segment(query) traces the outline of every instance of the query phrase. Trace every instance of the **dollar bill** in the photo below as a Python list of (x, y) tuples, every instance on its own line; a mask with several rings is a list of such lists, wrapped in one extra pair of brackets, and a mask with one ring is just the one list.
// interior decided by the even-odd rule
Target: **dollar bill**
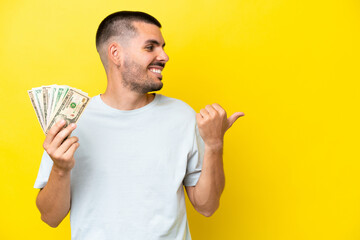
[(51, 118), (52, 112), (54, 101), (55, 98), (54, 97), (57, 89), (57, 85), (50, 85), (52, 86), (48, 86), (50, 87), (49, 96), (48, 105), (47, 114), (48, 118), (47, 122), (49, 122)]
[(44, 115), (43, 102), (42, 89), (40, 86), (39, 88), (35, 88), (31, 89), (33, 90), (34, 99), (40, 113), (40, 118), (43, 126), (46, 127), (44, 119)]
[(53, 108), (51, 111), (51, 115), (50, 117), (51, 119), (54, 117), (54, 113), (58, 110), (57, 109), (60, 105), (68, 91), (69, 91), (70, 87), (66, 86), (58, 86), (55, 95), (55, 100)]
[(44, 132), (45, 130), (40, 116), (41, 114), (41, 113), (39, 109), (39, 108), (36, 103), (34, 94), (32, 90), (28, 90), (28, 94), (30, 98), (32, 105), (35, 111), (37, 117), (42, 129), (43, 129)]
[(72, 88), (68, 88), (70, 89), (67, 89), (66, 94), (60, 104), (52, 115), (50, 123), (46, 126), (45, 134), (49, 133), (48, 132), (55, 123), (61, 120), (65, 120), (66, 123), (64, 127), (65, 127), (72, 123), (76, 123), (79, 118), (83, 112), (85, 108), (89, 102), (90, 98), (84, 94), (77, 90)]
[(43, 86), (42, 89), (43, 102), (44, 114), (44, 125), (47, 126), (48, 116), (48, 108), (50, 96), (51, 87), (49, 86)]

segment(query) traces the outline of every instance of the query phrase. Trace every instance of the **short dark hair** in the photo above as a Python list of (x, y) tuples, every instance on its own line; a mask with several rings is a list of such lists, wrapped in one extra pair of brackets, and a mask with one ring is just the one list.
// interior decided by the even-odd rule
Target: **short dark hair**
[(99, 47), (104, 43), (110, 38), (114, 36), (125, 37), (132, 37), (136, 35), (136, 28), (132, 24), (132, 22), (136, 21), (148, 23), (153, 24), (161, 28), (160, 22), (152, 16), (146, 13), (137, 11), (120, 11), (111, 14), (104, 19), (100, 24), (97, 30), (96, 37), (96, 47), (99, 51)]

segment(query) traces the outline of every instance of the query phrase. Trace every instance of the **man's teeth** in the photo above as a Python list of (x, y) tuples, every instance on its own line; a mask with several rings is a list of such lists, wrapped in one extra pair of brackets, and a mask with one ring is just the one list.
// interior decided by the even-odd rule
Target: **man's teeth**
[(160, 69), (150, 68), (149, 70), (155, 73), (161, 73), (161, 70)]

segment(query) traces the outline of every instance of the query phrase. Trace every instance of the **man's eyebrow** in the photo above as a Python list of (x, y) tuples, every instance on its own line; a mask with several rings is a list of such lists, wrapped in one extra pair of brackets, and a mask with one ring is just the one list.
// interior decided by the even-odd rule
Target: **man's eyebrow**
[[(160, 46), (160, 44), (157, 40), (151, 39), (150, 39), (146, 41), (145, 44), (149, 44), (150, 43), (155, 45)], [(164, 48), (165, 47), (165, 43), (161, 46)]]

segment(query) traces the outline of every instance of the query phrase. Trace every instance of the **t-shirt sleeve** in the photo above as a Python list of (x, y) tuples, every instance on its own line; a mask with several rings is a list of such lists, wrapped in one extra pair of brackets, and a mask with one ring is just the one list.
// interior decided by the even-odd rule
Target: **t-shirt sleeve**
[(40, 166), (38, 173), (37, 178), (34, 185), (34, 188), (38, 188), (39, 189), (44, 188), (48, 181), (49, 177), (53, 164), (53, 162), (49, 155), (44, 151), (41, 161)]
[(197, 124), (196, 123), (195, 128), (193, 142), (192, 151), (188, 153), (187, 168), (185, 176), (183, 183), (186, 186), (195, 186), (200, 176), (201, 172), (204, 155), (205, 146), (202, 138), (200, 135)]

